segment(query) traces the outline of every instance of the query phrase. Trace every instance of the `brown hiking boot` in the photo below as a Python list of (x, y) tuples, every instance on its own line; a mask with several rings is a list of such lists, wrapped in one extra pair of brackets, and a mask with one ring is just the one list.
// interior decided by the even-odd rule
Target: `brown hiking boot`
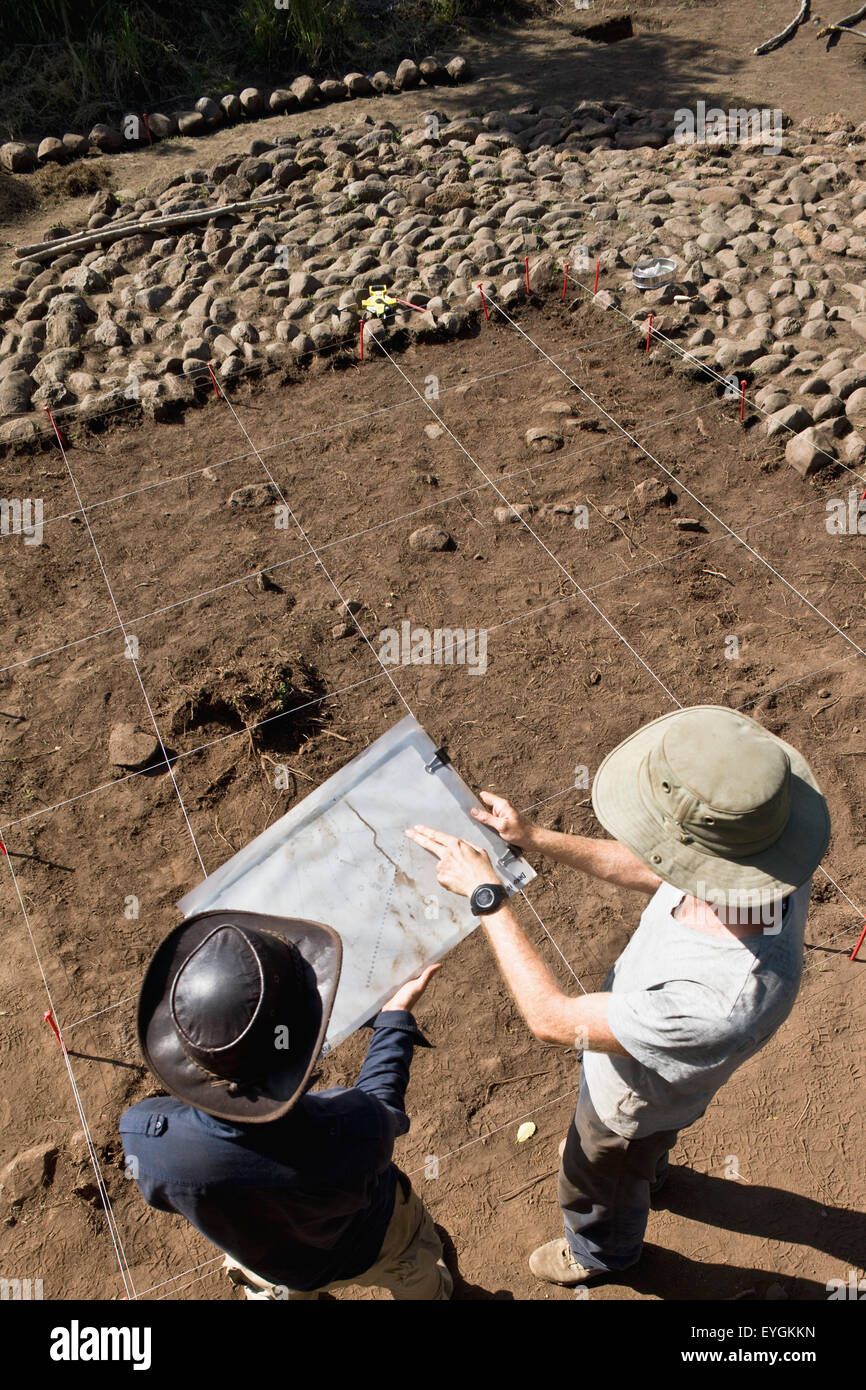
[(601, 1271), (587, 1269), (576, 1261), (565, 1238), (558, 1238), (539, 1247), (530, 1255), (529, 1262), (530, 1269), (537, 1278), (550, 1282), (569, 1287), (575, 1286), (599, 1275)]

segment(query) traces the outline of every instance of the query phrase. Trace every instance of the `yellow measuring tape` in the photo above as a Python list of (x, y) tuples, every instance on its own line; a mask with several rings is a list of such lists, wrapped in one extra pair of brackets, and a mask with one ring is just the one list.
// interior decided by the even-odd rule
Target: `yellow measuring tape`
[(398, 301), (387, 293), (387, 286), (370, 286), (370, 292), (367, 298), (362, 301), (362, 308), (371, 314), (381, 318), (385, 316), (391, 307), (395, 306)]

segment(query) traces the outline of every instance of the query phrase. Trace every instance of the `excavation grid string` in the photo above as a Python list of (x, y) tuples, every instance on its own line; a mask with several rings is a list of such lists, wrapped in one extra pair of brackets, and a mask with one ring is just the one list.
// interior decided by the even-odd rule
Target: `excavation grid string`
[[(346, 602), (341, 591), (329, 572), (317, 551), (289, 505), (274, 478), (258, 451), (229, 399), (223, 393), (223, 397), (237, 424), (243, 433), (251, 448), (256, 454), (266, 475), (280, 498), (288, 513), (303, 539), (308, 546), (312, 555), (321, 567), (323, 572), (337, 595), (344, 610), (349, 613), (359, 633), (369, 648), (386, 677), (409, 715), (415, 718), (414, 713), (396, 683), (390, 671), (373, 645), (354, 612), (347, 608)], [(533, 907), (529, 904), (531, 910), (557, 952), (565, 964), (570, 973), (581, 989), (586, 993), (582, 983), (556, 942), (549, 930)], [(401, 372), (411, 389), (417, 391), (412, 382)], [(524, 893), (520, 890), (523, 900), (528, 902)], [(464, 453), (471, 457), (464, 448)], [(439, 419), (434, 410), (433, 414)], [(429, 402), (424, 402), (429, 406)], [(479, 469), (483, 475), (483, 470)]]
[[(691, 363), (712, 380), (727, 387), (730, 379), (689, 352), (650, 324), (647, 337), (648, 345), (653, 338), (663, 343), (682, 360)], [(632, 329), (637, 328), (642, 335), (647, 325), (633, 320), (614, 304), (605, 304), (605, 312), (612, 311)], [(854, 469), (829, 455), (825, 450), (819, 449), (827, 460), (864, 483), (866, 479)], [(738, 393), (737, 400), (748, 404), (768, 420), (773, 412), (768, 412), (753, 399), (744, 393)], [(595, 292), (577, 280), (574, 285), (591, 302), (595, 302)], [(793, 436), (798, 432), (789, 425), (782, 425), (782, 431)], [(507, 317), (500, 308), (503, 317)], [(488, 303), (492, 301), (488, 295)]]
[(88, 1152), (89, 1159), (94, 1171), (98, 1190), (127, 1298), (135, 1296), (135, 1288), (118, 1226), (102, 1173), (100, 1162), (71, 1063), (63, 1038), (63, 1034), (22, 893), (10, 858), (5, 855), (12, 881), (47, 997), (49, 1006), (60, 1036), (61, 1052), (69, 1080)]
[[(214, 739), (208, 740), (185, 752), (173, 755), (168, 760), (172, 765), (234, 738), (242, 738), (267, 725), (346, 694), (374, 681), (382, 679), (383, 673), (379, 672), (373, 675), (294, 707), (290, 711), (271, 716)], [(45, 814), (60, 810), (75, 803), (144, 775), (150, 769), (140, 769), (49, 806), (6, 823), (0, 830), (5, 831)]]
[[(541, 539), (525, 521), (524, 518), (518, 516), (518, 518), (525, 527), (530, 533), (539, 545), (545, 552), (548, 556), (552, 560), (568, 579), (573, 585), (576, 591), (585, 599), (586, 599), (599, 615), (615, 633), (632, 654), (645, 668), (648, 672), (653, 678), (662, 688), (674, 704), (679, 706), (679, 702), (666, 688), (663, 683), (660, 679), (651, 669), (643, 659), (634, 650), (624, 637), (618, 631), (610, 621), (606, 617), (597, 606), (592, 601), (581, 587), (573, 577), (558, 560), (548, 548)], [(224, 393), (221, 393), (226, 401), (226, 403), (229, 407), (236, 422), (244, 434), (253, 452), (256, 456), (259, 462), (269, 479), (272, 484), (283, 501), (283, 503), (286, 507), (288, 512), (292, 519), (296, 527), (309, 548), (310, 553), (313, 555), (316, 560), (317, 564), (319, 564), (338, 596), (342, 605), (345, 609), (345, 601), (338, 587), (332, 578), (314, 546), (313, 546), (306, 533), (301, 526), (291, 509), (285, 501), (280, 490), (275, 481), (269, 470), (265, 464), (260, 451), (254, 446), (246, 430), (228, 398)], [(477, 463), (472, 457), (462, 444), (456, 437), (450, 429), (432, 407), (429, 401), (427, 401), (409, 380), (405, 373), (402, 372), (402, 371), (394, 360), (381, 343), (378, 345), (386, 356), (396, 368), (412, 388), (418, 398), (430, 409), (432, 413), (439, 423), (448, 433), (461, 450), (470, 460), (486, 480), (487, 484), (493, 488), (510, 508), (514, 512), (516, 517), (518, 515), (510, 502), (492, 480)], [(770, 566), (769, 562), (765, 561), (762, 557), (742, 540), (742, 538), (723, 522), (712, 513), (710, 509), (703, 504), (700, 499), (695, 496), (689, 489), (684, 487), (684, 490), (688, 492), (698, 504), (702, 506), (704, 510), (716, 520), (737, 540), (744, 545), (747, 550), (748, 550), (758, 559), (770, 569), (772, 573), (796, 593), (798, 597), (809, 606), (812, 607), (818, 616), (822, 617), (839, 635), (845, 637), (845, 634), (841, 632), (835, 624), (816, 608), (801, 594), (793, 587), (795, 586), (789, 584), (787, 580)], [(580, 391), (595, 405), (597, 409), (600, 409), (602, 413), (606, 415), (611, 422), (620, 432), (626, 435), (630, 440), (633, 443), (644, 453), (658, 466), (664, 471), (667, 472), (667, 470), (663, 468), (663, 465), (659, 464), (658, 460), (654, 459), (652, 455), (636, 440), (635, 440), (633, 436), (628, 433), (623, 426), (622, 426), (611, 416), (606, 413), (593, 399), (589, 394), (583, 391), (572, 378), (568, 377), (567, 373), (565, 373), (558, 363), (555, 362), (544, 353), (542, 349), (539, 348), (529, 336), (529, 334), (523, 334), (535, 349), (543, 356), (563, 375), (570, 381), (573, 386)], [(170, 765), (169, 760), (165, 752), (165, 749), (160, 736), (159, 732), (153, 713), (152, 709), (142, 682), (140, 672), (139, 672), (136, 663), (136, 674), (138, 678), (146, 703), (147, 703), (149, 712), (155, 728), (166, 763), (172, 776), (172, 780), (174, 784), (182, 809), (183, 809), (185, 818), (191, 835), (192, 835), (192, 829), (187, 816), (186, 811), (181, 798), (180, 799), (180, 794)], [(118, 625), (123, 633), (126, 639), (126, 631), (124, 626), (116, 603), (114, 599), (114, 596), (103, 565), (92, 531), (88, 522), (88, 530), (93, 547), (96, 554), (98, 562), (111, 598), (111, 600), (118, 618)], [(368, 638), (366, 634), (361, 627), (361, 625), (356, 621), (354, 613), (349, 615), (355, 620), (355, 624), (358, 629), (360, 634), (364, 639), (367, 644), (373, 652), (382, 668), (383, 674), (388, 678), (396, 693), (406, 708), (408, 712), (410, 712), (408, 704), (400, 691), (396, 685), (390, 673), (381, 661), (378, 656)], [(55, 426), (55, 433), (57, 433), (58, 441), (60, 446), (64, 461), (66, 467), (70, 477), (70, 481), (71, 481), (76, 494), (77, 499), (81, 510), (81, 514), (85, 516), (86, 521), (86, 508), (84, 508), (81, 502), (81, 498), (71, 469), (63, 446), (63, 442)], [(577, 977), (558, 946), (547, 929), (544, 925), (540, 918), (530, 903), (529, 905), (530, 907), (539, 922), (540, 922), (548, 936), (561, 958), (567, 966), (573, 976), (577, 981)], [(107, 1193), (105, 1193), (104, 1186), (101, 1181), (101, 1178), (99, 1173), (98, 1162), (94, 1150), (92, 1153), (92, 1160), (94, 1163), (95, 1171), (97, 1172), (97, 1176), (99, 1180), (100, 1191), (103, 1196), (103, 1200), (106, 1205), (106, 1212), (108, 1216), (110, 1208), (110, 1203), (107, 1202)], [(86, 1125), (86, 1121), (83, 1114), (80, 1103), (80, 1097), (78, 1093), (76, 1085), (69, 1066), (68, 1059), (67, 1060), (67, 1067), (70, 1073), (70, 1079), (72, 1083), (74, 1092), (76, 1099), (81, 1115), (83, 1123), (85, 1126), (86, 1133), (89, 1135), (89, 1129)], [(499, 306), (494, 303), (494, 307), (496, 307), (499, 312), (503, 314), (503, 317), (514, 327), (518, 326), (511, 320), (508, 317), (499, 307)], [(193, 834), (193, 842), (195, 846), (203, 872), (206, 874), (203, 863)], [(849, 644), (854, 647), (856, 651), (860, 654), (864, 654), (860, 648), (846, 637), (846, 641), (849, 641)], [(834, 887), (837, 887), (837, 890), (841, 893), (843, 897), (846, 897), (847, 901), (851, 902), (851, 900), (847, 899), (847, 895), (843, 893), (834, 882)], [(121, 1272), (123, 1275), (123, 1262), (118, 1251), (118, 1256), (121, 1267)], [(101, 1010), (95, 1015), (91, 1015), (87, 1016), (88, 1019), (92, 1017), (97, 1017), (101, 1012), (106, 1012), (109, 1010)], [(24, 905), (19, 892), (18, 894), (20, 903), (21, 901), (22, 910), (24, 910)], [(28, 931), (30, 931), (29, 922), (27, 920), (26, 909), (25, 911), (25, 921), (27, 921)], [(31, 937), (31, 941), (33, 941), (34, 949), (36, 951), (35, 941), (33, 940), (32, 931), (30, 933)], [(184, 1275), (182, 1274), (174, 1277), (176, 1279), (184, 1277)], [(125, 1286), (129, 1289), (130, 1285), (127, 1285), (125, 1276), (124, 1278)], [(44, 971), (43, 973), (43, 979), (46, 985), (47, 990), (47, 981), (45, 981)], [(115, 1245), (116, 1252), (118, 1248), (118, 1243), (116, 1240)], [(109, 1219), (111, 1225), (111, 1221), (113, 1221), (113, 1213)], [(113, 1005), (108, 1007), (111, 1008), (118, 1007), (118, 1005)], [(87, 1021), (87, 1019), (81, 1019), (79, 1023)], [(188, 1270), (183, 1273), (189, 1273), (193, 1272), (192, 1270)], [(523, 333), (523, 330), (518, 329), (519, 332)], [(197, 1266), (194, 1268), (200, 1268), (204, 1266)], [(670, 345), (676, 349), (676, 345)], [(16, 891), (18, 891), (17, 886), (17, 880), (16, 883)], [(672, 478), (675, 475), (669, 474)], [(480, 1142), (480, 1140), (470, 1142)], [(165, 1281), (169, 1283), (175, 1281)], [(11, 863), (10, 865), (10, 871), (12, 868)], [(14, 870), (13, 872), (13, 881), (14, 879)], [(37, 953), (37, 961), (38, 959), (38, 950)], [(484, 1138), (489, 1136), (481, 1136)], [(582, 983), (580, 988), (583, 988)], [(458, 1153), (458, 1150), (453, 1151)], [(372, 340), (377, 341), (376, 338)], [(524, 893), (524, 900), (526, 900)], [(41, 968), (41, 961), (40, 963), (40, 970)], [(460, 1146), (463, 1147), (469, 1147), (467, 1146)], [(156, 1287), (162, 1287), (160, 1286), (153, 1286)], [(578, 981), (579, 985), (580, 983), (579, 979)], [(50, 998), (50, 992), (49, 994), (49, 1000)], [(192, 750), (195, 751), (200, 751), (198, 750)], [(121, 780), (126, 780), (124, 779), (118, 779)], [(851, 905), (854, 906), (853, 902)], [(832, 882), (834, 880), (829, 880)], [(826, 876), (829, 878), (829, 875)], [(119, 1001), (122, 1003), (123, 1001)]]
[(592, 599), (573, 576), (546, 545), (498, 486), (494, 479), (481, 467), (434, 408), (418, 389), (384, 346), (374, 336), (372, 340), (429, 410), (439, 424), (449, 435), (457, 446), (482, 476), (491, 489), (495, 491), (520, 523), (579, 594), (626, 647), (673, 703), (680, 704), (662, 681)]
[[(661, 561), (654, 561), (645, 566), (625, 572), (623, 576), (614, 576), (609, 579), (601, 581), (598, 585), (593, 586), (588, 592), (594, 592), (601, 588), (613, 583), (618, 583), (622, 579), (627, 579), (632, 576), (640, 573), (644, 570), (653, 568), (657, 565), (665, 564), (669, 560), (674, 561), (682, 556), (683, 552), (677, 552)], [(720, 539), (724, 539), (724, 537), (715, 537), (703, 542), (698, 546), (692, 546), (686, 554), (693, 555), (697, 550), (707, 546), (717, 544)], [(43, 808), (39, 811), (32, 813), (27, 817), (21, 818), (23, 820), (29, 819), (33, 816), (43, 814), (48, 810), (57, 809), (57, 807), (69, 804), (69, 801), (79, 799), (77, 798), (72, 798), (67, 801), (57, 803), (56, 807)], [(108, 786), (117, 785), (121, 782), (127, 780), (132, 776), (141, 775), (140, 773), (133, 773), (124, 778), (116, 779), (113, 783), (102, 784), (100, 787), (92, 789), (93, 792), (106, 789)], [(544, 608), (552, 607), (561, 602), (571, 601), (572, 595), (558, 596), (548, 604), (541, 606)], [(509, 622), (520, 621), (531, 615), (521, 614), (496, 626), (496, 628), (508, 625)], [(747, 530), (751, 530), (753, 526), (764, 524), (769, 520), (773, 520), (777, 518), (766, 518), (754, 523), (743, 529)], [(179, 755), (181, 757), (188, 756), (210, 745), (201, 745), (196, 749), (190, 751), (190, 753)], [(779, 513), (778, 516), (783, 516), (799, 509), (793, 508), (787, 512)], [(21, 821), (13, 821), (8, 823), (7, 828), (19, 823)], [(761, 696), (755, 697), (758, 699), (765, 698), (768, 692), (762, 692)], [(321, 548), (323, 549), (332, 544), (341, 542), (328, 542), (326, 546)], [(805, 507), (817, 504), (811, 503), (801, 504)], [(520, 473), (529, 470), (520, 470), (513, 476), (517, 476)], [(746, 703), (743, 707), (747, 708), (749, 703), (754, 703), (754, 701)], [(238, 735), (232, 734), (223, 737), (234, 737)], [(542, 467), (546, 465), (542, 463), (534, 467)], [(612, 439), (604, 442), (614, 442), (615, 436)], [(243, 735), (247, 730), (243, 730), (238, 732)], [(28, 660), (34, 660), (39, 659), (39, 657), (35, 657)], [(668, 422), (663, 421), (659, 425), (663, 425)], [(251, 730), (259, 726), (252, 725)], [(83, 793), (82, 795), (88, 795), (93, 793)], [(537, 609), (532, 612), (542, 611)], [(90, 639), (79, 639), (81, 641)], [(581, 454), (586, 451), (579, 451)], [(679, 418), (675, 416), (669, 418)], [(484, 483), (478, 487), (483, 487)], [(821, 669), (831, 669), (829, 667)], [(593, 447), (602, 447), (600, 446), (590, 446)], [(684, 414), (691, 412), (682, 412)], [(170, 604), (168, 608), (173, 607)], [(272, 567), (277, 569), (277, 566)], [(792, 684), (792, 681), (787, 684)], [(779, 688), (785, 688), (784, 686)]]
[[(643, 453), (696, 501), (732, 538), (736, 540), (821, 617), (832, 629), (845, 638), (858, 654), (866, 655), (859, 646), (850, 639), (828, 618), (797, 590), (736, 532), (724, 522), (672, 473), (668, 470), (632, 435), (587, 392), (581, 387), (521, 329), (504, 312), (491, 298), (491, 303), (513, 327), (517, 329), (537, 351), (579, 391), (602, 414)], [(682, 708), (681, 704), (593, 601), (513, 506), (489, 476), (480, 466), (427, 399), (422, 394), (383, 345), (376, 339), (372, 339), (419, 398), (423, 400), (442, 428), (446, 430), (456, 444), (498, 494), (541, 548), (573, 584), (581, 597), (585, 598), (632, 654), (640, 662), (678, 708)], [(538, 919), (569, 971), (586, 994), (583, 985), (523, 891), (521, 895), (532, 912)], [(832, 883), (833, 881), (822, 867), (821, 871)]]
[[(715, 545), (728, 538), (724, 536), (716, 536), (689, 547), (687, 551), (680, 550), (658, 560), (653, 560), (645, 564), (600, 581), (586, 590), (587, 594), (593, 594), (604, 588), (627, 581), (641, 574), (685, 558), (690, 558), (700, 551)], [(108, 783), (101, 784), (73, 797), (29, 813), (25, 816), (5, 823), (0, 830), (7, 830), (26, 821), (64, 807), (76, 801), (131, 780), (132, 778), (144, 775), (147, 769), (129, 773)], [(516, 623), (521, 623), (543, 612), (567, 602), (576, 602), (577, 594), (560, 594), (545, 603), (527, 611), (523, 611), (488, 628), (488, 633), (498, 631)], [(285, 717), (284, 715), (276, 715), (246, 726), (242, 729), (222, 736), (218, 739), (203, 743), (184, 753), (174, 755), (169, 761), (176, 762), (231, 738), (242, 737), (275, 719)], [(809, 501), (767, 518), (762, 518), (743, 528), (744, 533), (800, 511), (821, 504)], [(343, 688), (295, 708), (291, 713), (296, 713), (311, 706), (352, 690), (367, 682), (363, 681)], [(788, 682), (774, 689), (782, 690), (810, 676), (835, 668), (840, 662), (835, 662)], [(775, 692), (771, 690), (762, 692), (751, 700), (744, 703), (740, 708), (744, 709)], [(46, 652), (14, 664), (14, 666), (26, 665), (56, 653)], [(97, 633), (67, 645), (71, 647), (103, 635), (102, 633)], [(154, 614), (146, 615), (141, 618), (128, 620), (129, 625), (136, 624)], [(155, 614), (169, 611), (178, 604), (155, 610)], [(280, 564), (276, 564), (261, 572), (272, 572), (280, 568)], [(293, 559), (308, 558), (310, 552), (306, 551)], [(326, 546), (319, 547), (320, 551), (333, 544), (343, 542), (328, 542)], [(474, 491), (483, 490), (487, 484), (480, 484)], [(15, 669), (14, 667), (0, 668), (0, 675), (5, 670)], [(580, 457), (585, 451), (581, 451), (574, 457)], [(378, 675), (367, 680), (380, 679)], [(286, 565), (293, 561), (279, 562)], [(519, 476), (519, 473), (503, 477)], [(115, 628), (106, 631), (114, 631), (119, 630)], [(538, 467), (545, 467), (542, 462)], [(58, 647), (57, 651), (66, 650)], [(345, 540), (353, 539), (348, 536)]]
[[(30, 938), (49, 999), (49, 1003), (60, 1037), (60, 1045), (93, 1168), (127, 1296), (134, 1297), (135, 1291), (110, 1199), (103, 1179), (98, 1157), (70, 1060), (62, 1036), (61, 1025), (56, 1013), (41, 960), (11, 860), (7, 853), (6, 858)], [(77, 482), (70, 466), (62, 438), (55, 424), (54, 430), (68, 476), (83, 516), (93, 550), (123, 636), (127, 656), (132, 662), (143, 697), (190, 836), (203, 873), (207, 874), (161, 735), (138, 665), (137, 658), (133, 655), (120, 611), (87, 515), (84, 511)]]
[(222, 1263), (224, 1256), (221, 1254), (201, 1262), (167, 1279), (140, 1291), (137, 1296), (140, 1299), (185, 1277), (209, 1266)]
[(131, 662), (156, 735), (162, 757), (169, 772), (195, 852), (203, 873), (208, 875), (166, 750), (140, 670), (109, 579), (87, 515), (84, 511), (79, 489), (68, 460), (61, 435), (55, 425), (55, 434), (72, 487), (75, 493), (102, 576), (118, 621), (118, 626), (123, 636), (126, 656)]
[(660, 470), (684, 492), (724, 530), (747, 550), (751, 556), (761, 564), (807, 606), (860, 655), (866, 657), (866, 652), (800, 591), (766, 559), (745, 540), (675, 474), (667, 468), (629, 431), (622, 425), (589, 393), (582, 387), (539, 346), (493, 299), (488, 296), (489, 302), (518, 333), (537, 349), (539, 354), (548, 362), (602, 415), (612, 424)]
[[(519, 1123), (547, 1108), (564, 1100), (575, 1096), (576, 1092), (575, 1088), (571, 1088), (564, 1093), (541, 1104), (528, 1112), (514, 1117), (509, 1121), (466, 1143), (443, 1155), (436, 1155), (440, 1163), (451, 1157), (491, 1138), (496, 1134), (516, 1123)], [(407, 1171), (407, 1177), (411, 1177), (418, 1173), (424, 1173), (424, 1166)]]
[[(359, 540), (374, 533), (484, 491), (488, 484), (479, 483), (400, 514), (378, 521), (354, 533), (349, 533), (318, 545), (317, 550), (320, 554), (332, 548)], [(127, 619), (127, 626), (133, 626), (255, 579), (264, 574), (271, 575), (309, 556), (309, 549), (293, 556), (236, 577), (221, 584)], [(113, 625), (24, 658), (0, 668), (2, 674), (75, 648), (120, 630), (119, 625)], [(618, 442), (617, 436), (611, 436), (556, 460), (547, 459), (499, 476), (501, 482), (536, 473), (554, 462), (560, 465), (581, 458)], [(707, 407), (695, 407), (665, 418), (647, 427), (646, 434), (664, 428)], [(767, 524), (789, 513), (784, 512), (752, 524)], [(717, 543), (717, 537), (696, 545), (692, 550)], [(821, 505), (814, 501), (800, 505), (805, 507)], [(671, 560), (681, 555), (682, 551), (672, 554)], [(637, 571), (625, 571), (624, 578)]]
[[(866, 652), (817, 607), (723, 520), (673, 473), (665, 466), (557, 363), (488, 295), (489, 302), (515, 330), (581, 394), (658, 468), (684, 491), (719, 525), (734, 539), (738, 542), (776, 578), (851, 646), (857, 655), (866, 656)], [(856, 905), (838, 887), (823, 866), (819, 866), (823, 874), (857, 911)], [(672, 696), (673, 703), (683, 708)]]
[[(245, 460), (253, 455), (250, 451), (174, 475), (110, 497), (87, 503), (85, 508), (55, 515), (45, 520), (43, 526), (82, 515), (83, 511), (92, 511), (128, 500), (139, 495), (191, 479), (211, 470), (216, 470)], [(387, 406), (323, 426), (263, 447), (259, 454), (267, 454), (292, 444), (303, 442), (371, 420), (416, 403), (415, 397), (411, 396)], [(521, 364), (472, 378), (456, 386), (443, 388), (439, 394), (461, 391), (469, 386), (481, 384), (523, 370), (528, 363)], [(617, 340), (622, 335), (618, 332), (606, 337), (588, 341), (561, 352), (561, 358), (570, 357)], [(86, 417), (90, 421), (105, 418), (114, 411)], [(51, 437), (52, 430), (41, 432), (46, 439)], [(207, 368), (200, 373), (208, 381)], [(55, 411), (53, 418), (65, 412)], [(69, 407), (71, 413), (77, 407)]]

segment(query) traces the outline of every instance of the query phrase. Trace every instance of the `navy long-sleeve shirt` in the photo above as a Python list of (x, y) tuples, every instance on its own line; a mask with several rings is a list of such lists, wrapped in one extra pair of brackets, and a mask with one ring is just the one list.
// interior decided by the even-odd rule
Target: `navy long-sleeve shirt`
[(149, 1206), (183, 1215), (205, 1237), (263, 1279), (303, 1292), (365, 1272), (377, 1259), (393, 1211), (398, 1171), (391, 1160), (395, 1139), (410, 1128), (403, 1106), (414, 1045), (430, 1046), (407, 1011), (389, 1011), (378, 1014), (366, 1057), (355, 1086), (306, 1093), (284, 1117), (269, 1124), (243, 1125), (222, 1121), (168, 1096), (144, 1100), (123, 1113), (119, 1128), (129, 1169)]

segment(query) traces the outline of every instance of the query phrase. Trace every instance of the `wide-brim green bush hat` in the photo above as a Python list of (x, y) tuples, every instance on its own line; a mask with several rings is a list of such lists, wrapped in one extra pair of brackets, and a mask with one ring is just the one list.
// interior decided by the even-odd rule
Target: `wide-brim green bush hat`
[(710, 904), (760, 906), (791, 893), (811, 877), (830, 842), (830, 820), (826, 802), (805, 759), (792, 747), (747, 716), (725, 707), (705, 705), (678, 710), (644, 725), (607, 755), (594, 778), (591, 803), (602, 826), (664, 881)]

